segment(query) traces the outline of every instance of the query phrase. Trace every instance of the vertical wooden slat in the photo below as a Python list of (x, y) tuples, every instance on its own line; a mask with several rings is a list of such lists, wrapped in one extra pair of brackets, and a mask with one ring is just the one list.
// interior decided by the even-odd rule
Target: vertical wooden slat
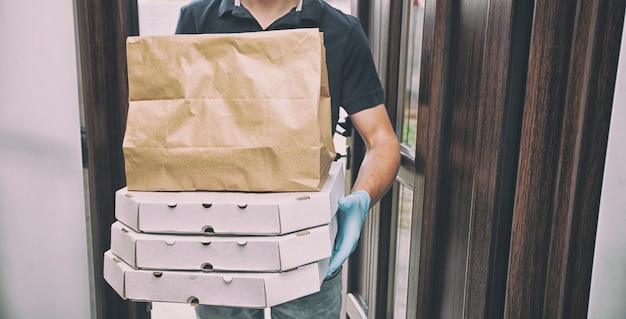
[[(483, 59), (486, 25), (487, 1), (461, 1), (456, 3), (456, 8), (451, 17), (453, 22), (449, 25), (453, 31), (452, 49), (449, 56), (451, 69), (450, 77), (451, 85), (446, 92), (448, 99), (447, 110), (444, 115), (447, 125), (446, 148), (442, 155), (443, 179), (440, 190), (441, 205), (437, 213), (440, 220), (438, 231), (438, 273), (440, 302), (438, 318), (464, 318), (465, 288), (470, 284), (466, 279), (469, 254), (470, 227), (478, 228), (482, 225), (472, 225), (472, 197), (475, 192), (482, 192), (476, 186), (474, 172), (478, 155), (476, 147), (478, 131), (478, 116), (484, 106), (479, 98)], [(476, 229), (484, 235), (485, 229)]]
[(595, 236), (607, 138), (624, 14), (625, 2), (621, 0), (595, 1), (570, 1), (536, 0), (525, 101), (511, 245), (511, 253), (505, 311), (506, 318), (586, 318)]
[(557, 308), (547, 313), (560, 313), (561, 318), (572, 318), (587, 313), (600, 199), (611, 113), (624, 20), (626, 1), (595, 1), (593, 7), (589, 8), (591, 23), (585, 49), (587, 55), (580, 54), (580, 62), (575, 62), (577, 66), (587, 65), (587, 67), (577, 72), (585, 79), (575, 85), (570, 85), (570, 91), (576, 92), (580, 89), (583, 93), (581, 98), (571, 104), (577, 106), (576, 112), (580, 112), (581, 120), (577, 123), (567, 123), (577, 125), (579, 143), (576, 147), (577, 165), (574, 169), (576, 176), (568, 208), (572, 210), (569, 236), (567, 265), (561, 286), (563, 296)]
[(437, 318), (440, 306), (439, 297), (437, 259), (439, 246), (437, 240), (439, 224), (437, 213), (443, 200), (439, 194), (443, 178), (442, 164), (440, 160), (446, 146), (444, 116), (447, 105), (446, 91), (449, 86), (449, 62), (447, 58), (450, 48), (451, 31), (449, 27), (453, 10), (452, 1), (446, 0), (426, 0), (424, 22), (418, 112), (418, 127), (416, 149), (416, 170), (418, 176), (424, 176), (423, 180), (416, 180), (416, 185), (423, 185), (423, 195), (415, 193), (415, 196), (423, 196), (422, 207), (414, 206), (414, 209), (422, 210), (422, 225), (413, 224), (412, 228), (410, 253), (409, 282), (409, 295), (417, 295), (417, 300), (410, 300), (417, 305), (408, 309), (416, 312), (406, 314), (411, 318)]
[[(421, 237), (413, 243), (411, 255), (411, 282), (417, 281), (417, 308), (410, 318), (489, 318), (502, 316), (508, 259), (508, 245), (514, 193), (523, 96), (532, 10), (532, 3), (517, 1), (474, 1), (462, 2), (435, 0), (426, 3), (416, 158), (418, 174), (424, 173), (423, 181), (419, 176), (414, 183), (423, 187), (422, 224), (414, 227), (413, 234)], [(417, 264), (419, 270), (416, 278), (414, 270)], [(416, 285), (410, 282), (411, 292)]]
[(506, 288), (506, 273), (507, 269), (514, 193), (524, 89), (526, 79), (527, 55), (530, 38), (530, 24), (532, 20), (533, 3), (529, 1), (490, 1), (488, 5), (486, 30), (480, 82), (480, 96), (477, 103), (478, 108), (474, 166), (471, 202), (464, 304), (464, 318), (501, 318), (504, 307), (504, 292)]
[(96, 315), (98, 319), (150, 318), (146, 303), (133, 303), (122, 300), (103, 279), (103, 253), (110, 248), (110, 226), (114, 221), (114, 192), (126, 184), (121, 146), (125, 125), (128, 103), (125, 44), (128, 30), (127, 0), (76, 0), (76, 7), (80, 54), (82, 98), (86, 123), (90, 208), (90, 216), (92, 235), (93, 268), (95, 280)]

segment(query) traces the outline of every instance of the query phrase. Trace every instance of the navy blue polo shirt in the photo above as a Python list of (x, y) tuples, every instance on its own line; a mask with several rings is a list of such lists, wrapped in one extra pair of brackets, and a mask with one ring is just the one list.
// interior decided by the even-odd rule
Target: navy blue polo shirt
[[(384, 103), (384, 93), (375, 67), (367, 38), (357, 18), (332, 7), (322, 0), (304, 0), (301, 11), (293, 9), (264, 30), (274, 30), (300, 28), (319, 28), (324, 35), (324, 42), (326, 49), (326, 58), (332, 110), (332, 127), (334, 132), (339, 117), (339, 107), (343, 107), (349, 115), (363, 110)], [(176, 34), (221, 33), (232, 33), (264, 31), (257, 21), (243, 5), (235, 6), (234, 0), (196, 0), (182, 7), (176, 30)]]

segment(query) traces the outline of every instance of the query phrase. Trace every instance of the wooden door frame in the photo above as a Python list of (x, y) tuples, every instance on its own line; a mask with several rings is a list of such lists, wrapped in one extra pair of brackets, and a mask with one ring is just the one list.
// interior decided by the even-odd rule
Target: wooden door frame
[(614, 92), (626, 1), (620, 0), (573, 1), (536, 0), (525, 100), (515, 201), (505, 314), (505, 318), (587, 318), (587, 313), (601, 190), (613, 97)]
[(145, 319), (150, 318), (149, 304), (145, 303), (124, 301), (103, 279), (103, 253), (110, 248), (110, 226), (115, 221), (114, 212), (114, 192), (126, 185), (123, 156), (121, 147), (125, 127), (128, 104), (128, 98), (125, 43), (127, 36), (138, 34), (137, 9), (136, 0), (75, 0), (78, 37), (81, 97), (82, 105), (84, 111), (86, 143), (83, 147), (88, 171), (89, 217), (91, 232), (91, 259), (94, 280), (92, 290), (95, 295), (95, 312), (97, 319), (117, 319), (128, 318)]
[(422, 223), (414, 226), (412, 237), (417, 238), (412, 246), (409, 289), (417, 292), (417, 300), (413, 300), (409, 313), (409, 318), (497, 318), (504, 308), (503, 294), (506, 284), (510, 223), (512, 216), (522, 103), (530, 32), (526, 27), (532, 19), (532, 3), (525, 1), (484, 1), (462, 2), (450, 0), (431, 0), (426, 3), (418, 117), (416, 164), (423, 194), (415, 194), (414, 206), (422, 211)]
[(412, 300), (410, 318), (585, 318), (587, 313), (591, 270), (606, 147), (624, 15), (624, 1), (546, 0), (478, 1), (429, 0), (426, 4), (416, 159), (418, 173), (424, 176), (414, 184), (423, 183), (423, 201), (415, 200), (416, 209), (422, 209), (423, 223), (414, 227), (412, 251), (410, 289), (417, 290), (418, 300)]

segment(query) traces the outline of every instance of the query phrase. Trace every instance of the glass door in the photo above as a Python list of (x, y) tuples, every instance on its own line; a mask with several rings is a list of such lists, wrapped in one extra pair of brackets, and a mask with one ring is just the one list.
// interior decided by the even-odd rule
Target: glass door
[[(414, 205), (423, 192), (417, 191), (415, 181), (420, 179), (415, 168), (415, 157), (417, 138), (417, 116), (420, 80), (421, 49), (424, 17), (424, 1), (406, 0), (402, 1), (363, 1), (355, 2), (356, 12), (363, 23), (371, 43), (372, 49), (387, 96), (386, 105), (401, 144), (402, 160), (396, 181), (388, 194), (371, 212), (364, 227), (361, 242), (349, 265), (348, 293), (346, 299), (346, 312), (348, 318), (406, 318), (412, 304), (406, 301), (417, 299), (412, 295), (416, 289), (410, 289), (412, 275), (410, 275), (411, 247), (419, 237), (419, 229), (421, 225), (419, 205)], [(350, 140), (348, 144), (355, 149), (354, 153), (359, 154), (359, 141)]]

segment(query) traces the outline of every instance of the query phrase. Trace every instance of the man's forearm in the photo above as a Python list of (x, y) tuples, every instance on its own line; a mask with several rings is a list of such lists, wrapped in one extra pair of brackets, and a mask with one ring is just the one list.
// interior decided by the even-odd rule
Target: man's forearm
[(394, 182), (398, 169), (400, 161), (400, 146), (394, 131), (389, 120), (385, 107), (382, 104), (376, 107), (362, 111), (351, 116), (355, 126), (364, 140), (366, 145), (366, 152), (352, 191), (364, 190), (370, 195), (372, 206), (378, 202), (388, 190)]
[(367, 150), (354, 185), (352, 191), (364, 190), (371, 196), (371, 206), (375, 205), (384, 195), (388, 191), (395, 179), (398, 170), (400, 158), (399, 147), (394, 135), (394, 140), (385, 145), (378, 145)]

